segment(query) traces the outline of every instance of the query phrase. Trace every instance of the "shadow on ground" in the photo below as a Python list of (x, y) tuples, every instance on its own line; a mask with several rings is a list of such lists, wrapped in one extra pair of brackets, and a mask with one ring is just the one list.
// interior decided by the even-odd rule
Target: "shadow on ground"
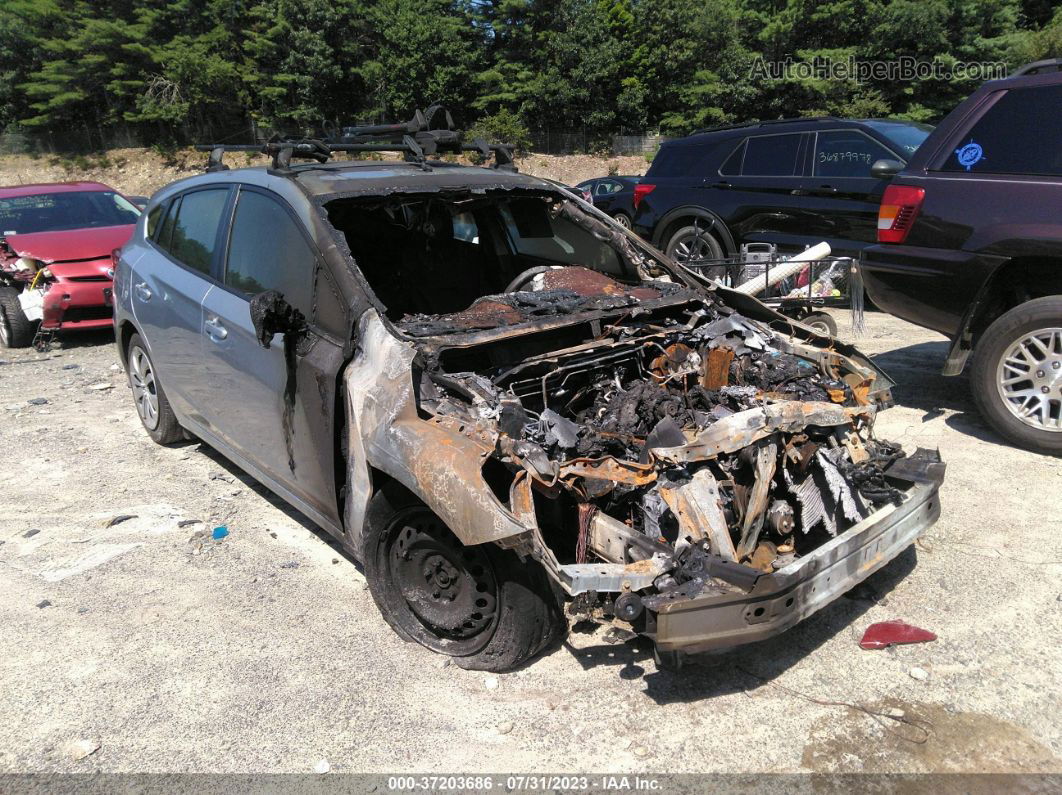
[(896, 383), (893, 393), (896, 404), (923, 411), (922, 421), (927, 422), (940, 416), (949, 410), (953, 412), (944, 422), (955, 431), (992, 444), (1006, 444), (982, 419), (974, 404), (970, 391), (970, 384), (966, 373), (960, 376), (950, 377), (942, 375), (941, 371), (950, 346), (948, 341), (918, 343), (876, 355), (873, 359)]

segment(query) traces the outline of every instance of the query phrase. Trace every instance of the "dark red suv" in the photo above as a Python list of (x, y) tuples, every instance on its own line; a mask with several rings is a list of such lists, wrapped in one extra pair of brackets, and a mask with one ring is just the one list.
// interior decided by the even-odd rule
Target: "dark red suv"
[(986, 420), (1010, 442), (1041, 452), (1062, 454), (1062, 132), (1058, 124), (1062, 98), (1062, 73), (1051, 72), (986, 83), (942, 122), (883, 193), (878, 222), (878, 245), (863, 249), (861, 268), (868, 292), (879, 309), (945, 334), (953, 340), (943, 373), (958, 376), (973, 353), (971, 384), (974, 399)]

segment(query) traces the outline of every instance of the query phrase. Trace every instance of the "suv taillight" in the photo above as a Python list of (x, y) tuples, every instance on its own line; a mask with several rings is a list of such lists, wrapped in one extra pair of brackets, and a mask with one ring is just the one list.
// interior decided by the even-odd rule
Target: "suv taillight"
[(633, 208), (636, 210), (639, 206), (643, 198), (655, 189), (656, 185), (654, 184), (639, 183), (634, 187), (633, 196)]
[(880, 243), (903, 243), (907, 236), (923, 204), (925, 193), (924, 188), (902, 185), (890, 185), (885, 188), (878, 215), (877, 238)]

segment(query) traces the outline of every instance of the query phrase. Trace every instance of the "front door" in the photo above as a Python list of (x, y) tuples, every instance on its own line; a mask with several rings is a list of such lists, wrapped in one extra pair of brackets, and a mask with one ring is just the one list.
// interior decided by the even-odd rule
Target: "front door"
[[(221, 282), (203, 300), (202, 342), (204, 376), (213, 393), (205, 408), (208, 429), (253, 466), (321, 514), (338, 523), (334, 485), (332, 419), (335, 406), (321, 395), (332, 396), (340, 352), (336, 344), (310, 330), (303, 335), (273, 334), (266, 349), (259, 341), (251, 314), (252, 297), (270, 289), (280, 292), (288, 303), (312, 322), (314, 282), (319, 258), (298, 220), (280, 198), (259, 189), (240, 187), (219, 275)], [(293, 350), (286, 357), (285, 344), (297, 345), (298, 353)]]

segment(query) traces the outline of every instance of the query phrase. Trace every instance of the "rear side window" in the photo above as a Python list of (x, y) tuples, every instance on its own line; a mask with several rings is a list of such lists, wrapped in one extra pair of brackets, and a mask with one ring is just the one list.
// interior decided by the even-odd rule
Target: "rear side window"
[(272, 289), (279, 291), (291, 305), (310, 317), (316, 258), (299, 225), (289, 212), (276, 201), (260, 193), (243, 189), (238, 200), (230, 238), (225, 280), (225, 284), (249, 296)]
[(797, 172), (797, 159), (802, 133), (793, 134), (752, 137), (747, 140), (741, 174), (747, 176), (794, 176)]
[(162, 205), (158, 205), (150, 211), (147, 221), (146, 234), (148, 238), (153, 238), (158, 225), (162, 210)]
[(682, 145), (664, 146), (657, 153), (651, 165), (647, 176), (668, 177), (695, 176), (703, 164), (707, 150), (706, 146)]
[(1062, 85), (1010, 89), (958, 140), (939, 168), (944, 171), (1062, 176), (1062, 133), (1058, 121), (1059, 110), (1062, 106)]
[(719, 170), (721, 175), (732, 176), (740, 174), (745, 147), (745, 143), (743, 140), (740, 145), (734, 150), (722, 165)]
[(858, 130), (837, 130), (817, 133), (814, 160), (814, 175), (824, 177), (843, 177), (871, 178), (870, 170), (873, 163), (882, 158), (896, 159), (896, 155)]
[(160, 233), (159, 244), (176, 259), (187, 266), (204, 274), (210, 275), (218, 227), (230, 190), (226, 187), (191, 192), (183, 195), (179, 202), (174, 203)]

